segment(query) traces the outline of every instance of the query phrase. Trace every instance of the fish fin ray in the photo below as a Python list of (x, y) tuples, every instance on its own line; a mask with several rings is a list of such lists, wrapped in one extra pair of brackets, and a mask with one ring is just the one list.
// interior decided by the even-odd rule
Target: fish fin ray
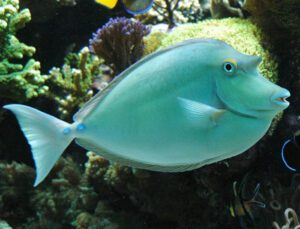
[(219, 118), (224, 114), (226, 110), (222, 109), (218, 109), (202, 103), (180, 97), (177, 98), (187, 117), (191, 122), (197, 126), (208, 127), (212, 127), (216, 125)]
[(70, 143), (73, 139), (73, 136), (70, 134), (64, 137), (63, 132), (64, 128), (69, 128), (70, 124), (56, 118), (40, 111), (36, 109), (23, 105), (14, 104), (10, 104), (3, 107), (13, 112), (18, 120), (21, 128), (30, 145), (36, 169), (36, 177), (35, 181), (34, 186), (37, 186), (48, 174), (54, 165), (65, 149)]

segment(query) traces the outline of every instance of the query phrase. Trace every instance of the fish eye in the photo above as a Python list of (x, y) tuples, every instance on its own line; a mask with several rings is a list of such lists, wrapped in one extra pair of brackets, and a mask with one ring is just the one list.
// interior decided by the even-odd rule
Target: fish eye
[(224, 63), (224, 68), (225, 72), (232, 73), (234, 70), (234, 65), (232, 63), (226, 62), (228, 63)]
[(237, 67), (237, 65), (236, 60), (229, 58), (230, 59), (226, 59), (223, 64), (223, 69), (226, 73), (230, 73), (230, 74), (234, 72), (235, 72), (235, 71)]

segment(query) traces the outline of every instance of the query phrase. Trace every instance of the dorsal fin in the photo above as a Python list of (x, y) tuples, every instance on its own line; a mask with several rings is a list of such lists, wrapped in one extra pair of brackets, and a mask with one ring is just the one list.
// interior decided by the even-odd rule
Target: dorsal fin
[(195, 43), (204, 43), (219, 44), (217, 45), (223, 44), (227, 44), (223, 42), (218, 40), (210, 39), (190, 39), (164, 49), (160, 50), (148, 55), (125, 70), (110, 83), (106, 88), (99, 92), (83, 105), (79, 111), (73, 116), (73, 120), (76, 121), (80, 121), (89, 114), (110, 91), (121, 81), (128, 75), (142, 64), (156, 57), (157, 56), (170, 51), (178, 48), (184, 46)]

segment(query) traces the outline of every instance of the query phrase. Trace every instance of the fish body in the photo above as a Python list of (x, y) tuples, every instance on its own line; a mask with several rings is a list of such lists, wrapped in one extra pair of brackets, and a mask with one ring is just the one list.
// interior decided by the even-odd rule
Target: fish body
[[(257, 68), (260, 58), (240, 53), (222, 41), (210, 39), (196, 39), (187, 41), (148, 56), (130, 67), (118, 76), (106, 89), (95, 96), (80, 109), (73, 117), (75, 123), (69, 124), (29, 107), (21, 105), (8, 105), (4, 107), (15, 113), (31, 146), (37, 169), (36, 185), (43, 180), (68, 144), (74, 139), (78, 144), (107, 158), (129, 166), (157, 171), (170, 172), (178, 172), (190, 170), (240, 154), (258, 141), (266, 132), (276, 114), (287, 107), (289, 103), (284, 99), (290, 95), (288, 91), (274, 84), (259, 74)], [(51, 126), (54, 132), (50, 134), (56, 143), (55, 147), (51, 148), (45, 136), (36, 134)], [(45, 120), (40, 124), (31, 124), (37, 120)]]
[[(121, 1), (126, 11), (131, 14), (142, 14), (146, 12), (151, 9), (153, 2), (153, 0), (123, 0)], [(114, 8), (116, 5), (118, 1), (119, 0), (96, 0), (94, 1), (110, 9)]]

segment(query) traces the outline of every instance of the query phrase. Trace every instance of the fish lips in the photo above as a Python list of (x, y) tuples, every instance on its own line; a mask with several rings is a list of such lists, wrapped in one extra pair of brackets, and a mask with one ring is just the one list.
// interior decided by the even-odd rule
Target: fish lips
[(286, 100), (289, 96), (290, 98), (290, 92), (288, 90), (284, 89), (282, 90), (280, 90), (280, 91), (273, 94), (270, 99), (271, 99), (272, 104), (274, 104), (280, 108), (282, 109), (286, 109), (289, 105), (289, 102)]

